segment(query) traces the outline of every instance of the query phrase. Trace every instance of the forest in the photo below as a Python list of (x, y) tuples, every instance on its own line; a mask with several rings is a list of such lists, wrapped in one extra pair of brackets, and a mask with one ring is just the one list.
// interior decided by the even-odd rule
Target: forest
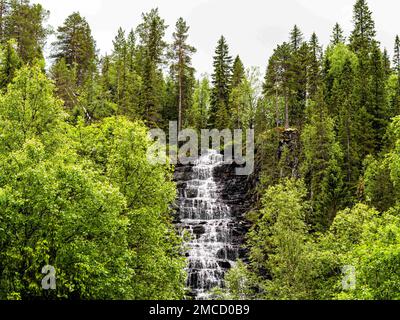
[[(190, 43), (190, 25), (181, 17), (169, 28), (157, 8), (142, 14), (141, 23), (130, 30), (117, 30), (110, 55), (100, 55), (88, 21), (78, 11), (69, 15), (63, 24), (53, 29), (46, 24), (50, 13), (41, 5), (25, 0), (0, 0), (0, 300), (187, 300), (185, 240), (174, 226), (174, 205), (177, 195), (173, 164), (150, 164), (145, 157), (153, 142), (148, 135), (150, 128), (168, 129), (169, 121), (178, 121), (178, 128), (255, 129), (255, 169), (251, 177), (254, 186), (248, 192), (252, 210), (242, 213), (250, 226), (245, 238), (246, 259), (237, 262), (225, 275), (225, 285), (211, 290), (212, 299), (250, 300), (400, 300), (400, 37), (393, 38), (394, 48), (383, 49), (377, 38), (373, 15), (366, 0), (355, 0), (353, 12), (353, 31), (346, 36), (339, 24), (334, 24), (330, 44), (323, 48), (316, 33), (305, 36), (296, 24), (288, 34), (287, 41), (277, 45), (264, 70), (244, 65), (239, 55), (231, 55), (227, 38), (221, 36), (214, 51), (212, 76), (198, 74), (191, 63), (197, 49)], [(43, 290), (41, 269), (47, 264), (55, 267), (57, 278), (57, 290)], [(56, 36), (47, 58), (44, 48), (51, 35)], [(354, 284), (346, 270), (354, 270)], [(167, 32), (172, 32), (172, 43), (166, 41)]]

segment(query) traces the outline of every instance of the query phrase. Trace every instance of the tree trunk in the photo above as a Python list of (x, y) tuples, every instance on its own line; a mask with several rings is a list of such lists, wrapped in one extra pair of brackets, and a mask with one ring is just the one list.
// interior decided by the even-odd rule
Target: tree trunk
[(278, 94), (278, 89), (276, 89), (275, 99), (276, 115), (276, 126), (279, 127), (279, 109)]
[(178, 120), (178, 131), (181, 131), (182, 129), (182, 122), (183, 124), (182, 117), (183, 97), (183, 67), (184, 65), (182, 48), (180, 48), (179, 53), (179, 101)]
[(289, 117), (288, 100), (287, 93), (285, 93), (285, 128), (286, 130), (289, 129)]

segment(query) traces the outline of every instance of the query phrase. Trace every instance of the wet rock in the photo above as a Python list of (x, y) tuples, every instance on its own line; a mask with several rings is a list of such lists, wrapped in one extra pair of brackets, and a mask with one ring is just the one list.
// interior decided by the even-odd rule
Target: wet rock
[(219, 260), (221, 261), (218, 261), (218, 264), (221, 268), (226, 269), (230, 269), (231, 267), (231, 263), (227, 261), (223, 260)]
[(195, 235), (201, 235), (205, 233), (206, 231), (204, 225), (200, 225), (193, 227), (193, 229), (192, 230)]

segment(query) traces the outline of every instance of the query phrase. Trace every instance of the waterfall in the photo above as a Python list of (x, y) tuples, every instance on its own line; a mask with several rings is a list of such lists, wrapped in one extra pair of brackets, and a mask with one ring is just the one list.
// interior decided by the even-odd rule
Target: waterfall
[(220, 192), (221, 188), (214, 179), (214, 169), (223, 164), (223, 156), (210, 149), (206, 154), (201, 156), (194, 166), (188, 179), (180, 190), (179, 204), (180, 220), (180, 227), (190, 232), (191, 239), (188, 245), (187, 287), (196, 299), (207, 299), (209, 295), (209, 290), (217, 286), (224, 287), (224, 275), (228, 269), (232, 267), (239, 254), (238, 244), (234, 244), (232, 236), (232, 227), (235, 222), (231, 214), (231, 209), (221, 198)]

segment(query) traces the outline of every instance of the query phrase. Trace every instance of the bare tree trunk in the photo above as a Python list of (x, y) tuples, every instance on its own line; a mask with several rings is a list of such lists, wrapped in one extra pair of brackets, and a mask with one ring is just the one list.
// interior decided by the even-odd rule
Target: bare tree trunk
[(346, 123), (346, 129), (347, 147), (347, 171), (348, 181), (350, 184), (351, 180), (351, 173), (350, 156), (350, 133), (349, 122), (347, 118)]
[(285, 93), (285, 128), (286, 130), (289, 129), (289, 115), (288, 102), (287, 93)]
[(178, 120), (178, 131), (181, 131), (182, 129), (182, 125), (183, 121), (182, 117), (183, 99), (183, 62), (183, 55), (182, 48), (180, 48), (179, 53), (179, 101)]
[(279, 109), (278, 94), (278, 89), (276, 89), (275, 101), (276, 113), (276, 126), (279, 127)]
[(182, 76), (180, 72), (179, 81), (179, 115), (178, 126), (178, 130), (181, 131), (182, 129), (182, 100), (183, 96), (182, 81)]

